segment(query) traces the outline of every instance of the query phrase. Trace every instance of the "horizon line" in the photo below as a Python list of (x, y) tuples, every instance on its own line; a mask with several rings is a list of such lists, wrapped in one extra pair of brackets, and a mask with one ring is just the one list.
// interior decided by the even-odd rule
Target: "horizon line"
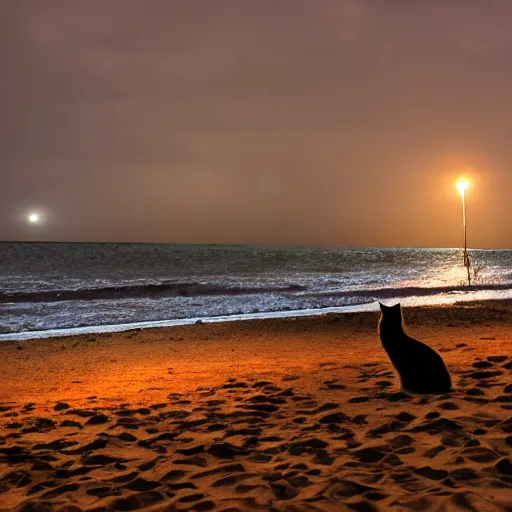
[[(217, 247), (222, 246), (228, 247), (239, 246), (269, 248), (288, 248), (335, 249), (434, 249), (463, 250), (463, 247), (445, 246), (439, 246), (435, 247), (431, 246), (383, 245), (327, 245), (315, 244), (311, 245), (305, 244), (293, 244), (283, 243), (279, 244), (240, 242), (223, 243), (201, 242), (169, 242), (147, 241), (104, 241), (62, 240), (0, 240), (1, 244), (96, 244), (140, 245), (182, 245), (205, 246), (213, 246)], [(468, 250), (512, 250), (512, 248), (500, 247), (469, 247)]]

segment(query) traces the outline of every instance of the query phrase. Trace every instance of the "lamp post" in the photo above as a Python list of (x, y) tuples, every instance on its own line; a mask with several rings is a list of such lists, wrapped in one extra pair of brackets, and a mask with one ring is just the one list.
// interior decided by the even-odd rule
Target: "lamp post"
[(462, 176), (457, 183), (456, 187), (461, 195), (462, 201), (463, 222), (464, 236), (464, 244), (463, 259), (467, 272), (468, 286), (472, 285), (471, 284), (471, 280), (470, 269), (471, 264), (467, 250), (467, 240), (466, 217), (465, 191), (469, 186), (469, 182)]

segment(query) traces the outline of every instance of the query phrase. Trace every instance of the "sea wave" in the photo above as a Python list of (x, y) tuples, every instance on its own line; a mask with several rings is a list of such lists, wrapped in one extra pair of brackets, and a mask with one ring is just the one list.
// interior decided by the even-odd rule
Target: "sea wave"
[(336, 298), (345, 298), (360, 299), (362, 303), (380, 299), (459, 293), (473, 291), (512, 290), (512, 283), (484, 284), (448, 286), (412, 286), (355, 288), (351, 287), (335, 290), (331, 287), (325, 290), (317, 289), (312, 289), (300, 284), (254, 286), (232, 286), (219, 284), (192, 282), (174, 282), (172, 283), (149, 283), (118, 286), (107, 286), (95, 288), (45, 290), (43, 291), (0, 292), (0, 303), (7, 304), (70, 301), (76, 300), (85, 301), (140, 298), (147, 298), (152, 299), (178, 297), (225, 296), (277, 293), (291, 294), (297, 297)]
[(76, 300), (95, 300), (144, 297), (142, 298), (177, 297), (195, 297), (213, 295), (225, 296), (279, 292), (294, 292), (305, 290), (304, 285), (292, 284), (285, 286), (268, 286), (260, 287), (254, 286), (250, 287), (246, 286), (225, 286), (212, 284), (192, 282), (193, 283), (170, 283), (115, 286), (69, 290), (64, 289), (58, 290), (17, 292), (0, 292), (0, 303), (45, 302), (54, 302)]
[(512, 251), (471, 251), (476, 286), (464, 286), (466, 272), (459, 249), (379, 248), (282, 248), (239, 246), (206, 246), (151, 244), (29, 244), (0, 243), (0, 332), (9, 333), (120, 324), (240, 315), (350, 307), (384, 301), (418, 305), (468, 299), (512, 298)]
[(432, 286), (428, 287), (414, 286), (357, 289), (333, 291), (334, 290), (322, 291), (315, 291), (300, 293), (302, 297), (330, 297), (334, 298), (353, 297), (363, 297), (368, 300), (417, 296), (426, 296), (442, 294), (460, 293), (473, 291), (512, 290), (512, 283), (501, 283), (499, 284), (485, 284), (450, 286)]

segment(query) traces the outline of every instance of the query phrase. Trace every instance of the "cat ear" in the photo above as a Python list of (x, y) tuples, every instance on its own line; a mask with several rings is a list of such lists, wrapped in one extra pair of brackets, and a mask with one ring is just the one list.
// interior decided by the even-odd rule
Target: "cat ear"
[(378, 301), (381, 311), (384, 312), (384, 310), (388, 309), (388, 307), (383, 304), (379, 301)]
[(390, 307), (400, 310), (401, 308), (401, 307), (400, 303), (398, 303), (392, 306)]

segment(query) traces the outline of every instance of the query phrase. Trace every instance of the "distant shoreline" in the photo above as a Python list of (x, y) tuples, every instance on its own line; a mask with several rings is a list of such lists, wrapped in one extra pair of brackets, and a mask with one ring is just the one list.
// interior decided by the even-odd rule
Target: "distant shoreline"
[[(437, 247), (429, 246), (390, 245), (392, 246), (378, 245), (327, 245), (287, 244), (243, 243), (242, 242), (222, 243), (180, 242), (144, 241), (87, 241), (71, 240), (67, 241), (59, 240), (0, 240), (0, 244), (58, 244), (91, 245), (95, 244), (102, 245), (110, 244), (115, 245), (158, 245), (181, 246), (212, 247), (241, 247), (269, 249), (316, 249), (320, 250), (324, 249), (329, 250), (338, 249), (342, 250), (347, 249), (422, 249), (445, 250), (458, 250), (463, 251), (463, 247), (447, 246), (441, 246)], [(468, 251), (505, 251), (512, 250), (510, 247), (470, 247)]]

